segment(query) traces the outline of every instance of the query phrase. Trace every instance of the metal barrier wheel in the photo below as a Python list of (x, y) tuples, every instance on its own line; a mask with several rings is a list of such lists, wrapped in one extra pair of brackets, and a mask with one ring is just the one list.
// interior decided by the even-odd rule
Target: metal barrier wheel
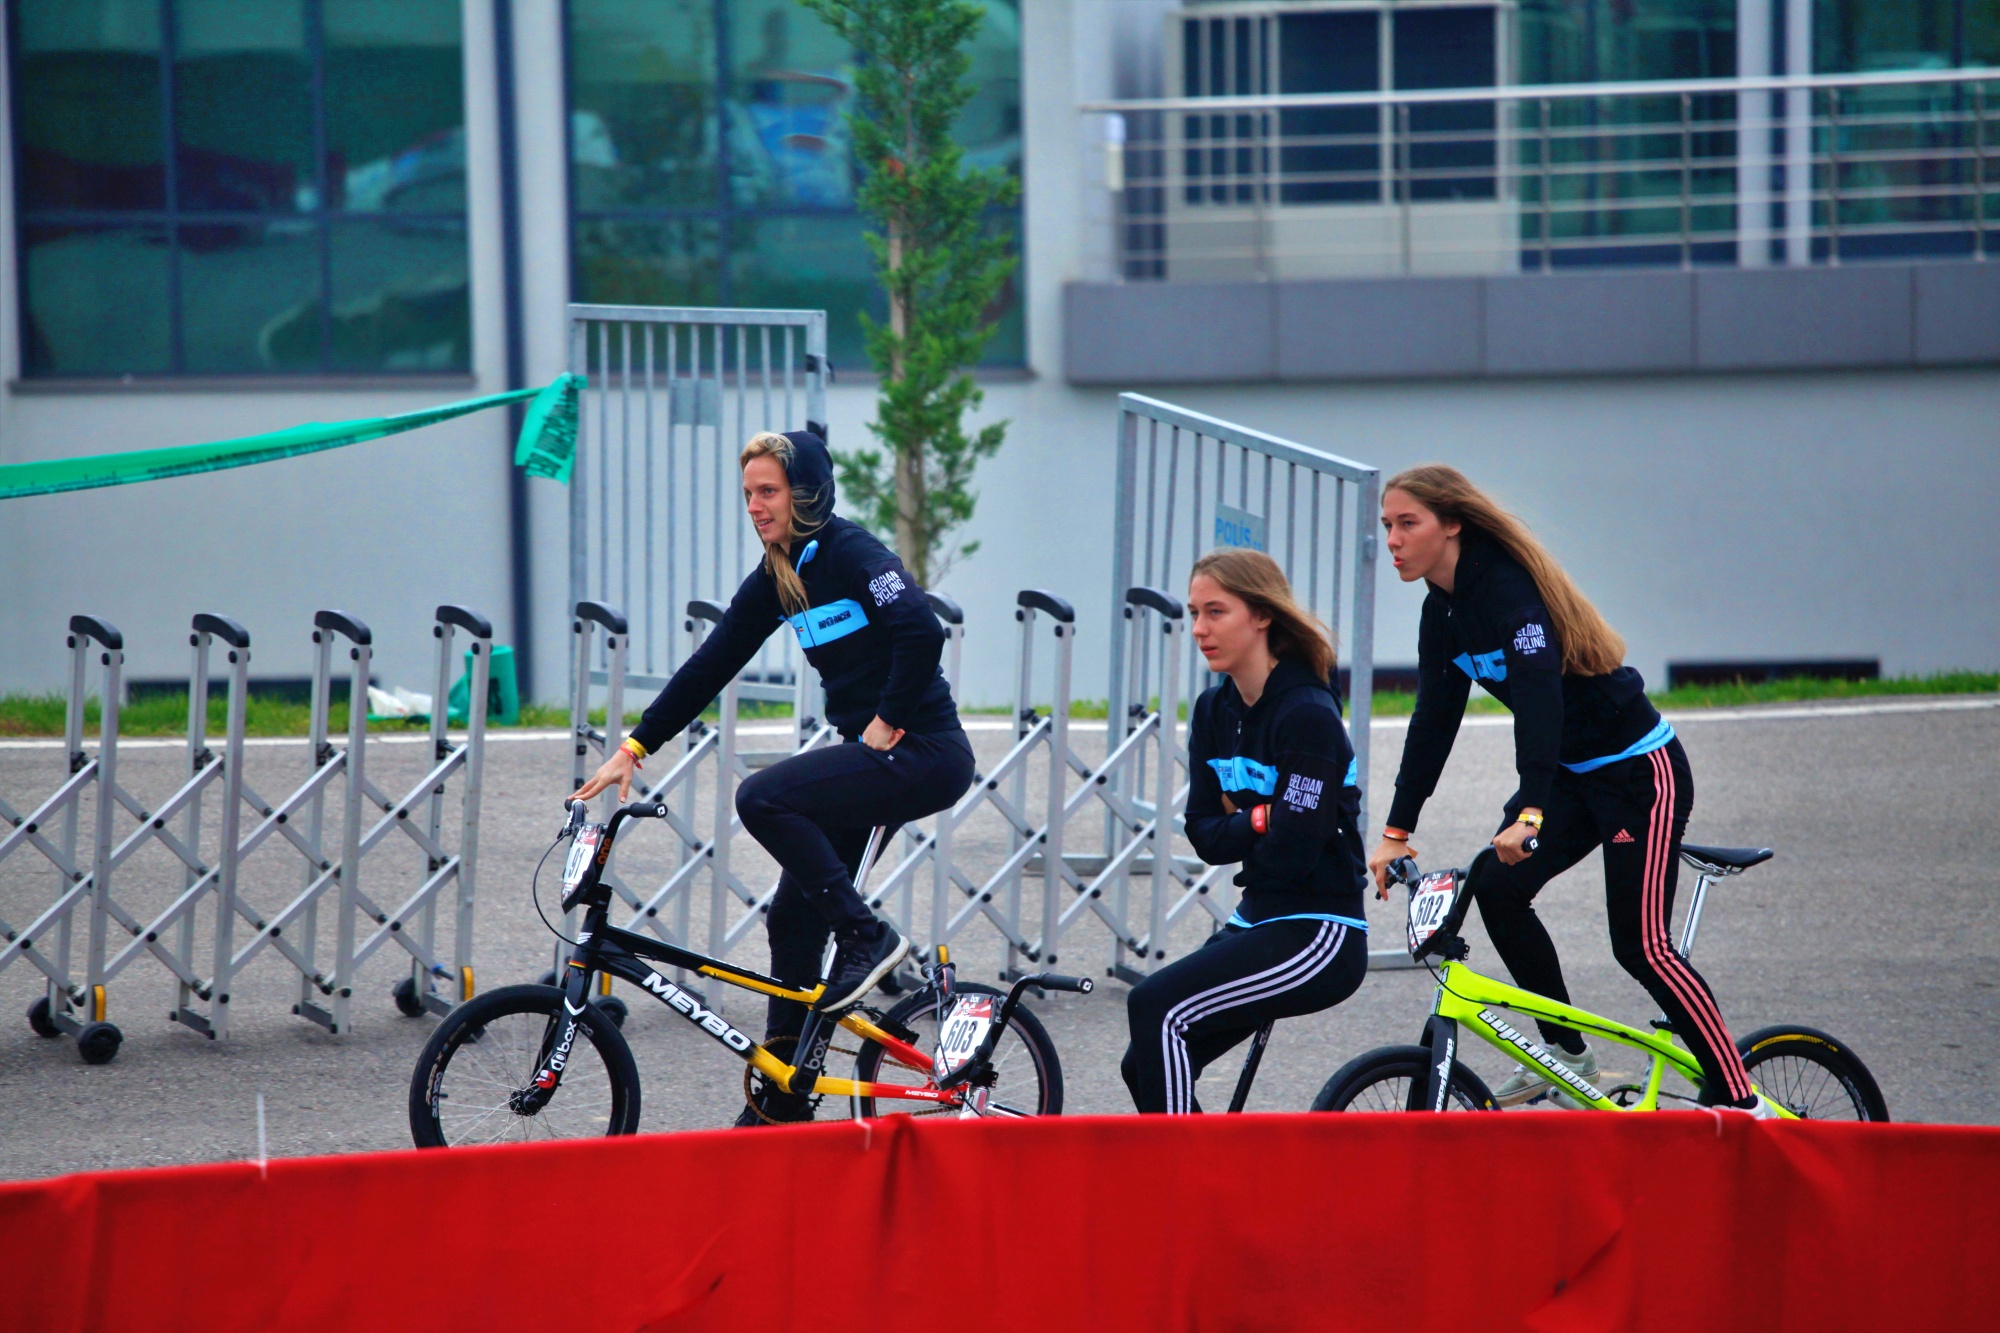
[(49, 998), (45, 996), (38, 999), (29, 1006), (26, 1012), (28, 1023), (31, 1029), (39, 1038), (55, 1038), (61, 1036), (61, 1030), (51, 1019), (51, 1004)]
[(76, 1039), (78, 1053), (87, 1065), (103, 1065), (115, 1058), (122, 1043), (122, 1032), (114, 1024), (99, 1021), (86, 1024), (79, 1032)]
[(413, 978), (405, 977), (392, 988), (392, 997), (396, 1007), (403, 1015), (413, 1018), (420, 1017), (428, 1011), (423, 994), (418, 991)]

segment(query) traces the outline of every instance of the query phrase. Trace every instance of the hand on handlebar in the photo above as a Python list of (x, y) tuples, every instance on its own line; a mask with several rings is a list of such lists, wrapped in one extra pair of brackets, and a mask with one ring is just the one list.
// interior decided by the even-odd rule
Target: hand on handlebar
[(1518, 864), (1533, 854), (1536, 831), (1531, 825), (1517, 821), (1511, 823), (1492, 840), (1492, 844), (1503, 864), (1510, 865)]
[(639, 766), (635, 757), (630, 751), (620, 747), (604, 762), (593, 776), (571, 795), (570, 800), (586, 801), (614, 785), (618, 788), (620, 803), (629, 802), (634, 772)]
[(1377, 884), (1377, 900), (1388, 899), (1389, 868), (1392, 862), (1403, 857), (1416, 858), (1419, 854), (1418, 849), (1410, 842), (1386, 839), (1379, 840), (1376, 850), (1368, 858), (1368, 869)]

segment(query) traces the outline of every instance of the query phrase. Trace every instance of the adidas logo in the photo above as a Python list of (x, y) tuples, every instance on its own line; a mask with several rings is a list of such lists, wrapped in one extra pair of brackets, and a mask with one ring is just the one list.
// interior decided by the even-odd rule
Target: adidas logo
[(1626, 830), (1620, 829), (1611, 841), (1615, 844), (1630, 844), (1636, 841)]

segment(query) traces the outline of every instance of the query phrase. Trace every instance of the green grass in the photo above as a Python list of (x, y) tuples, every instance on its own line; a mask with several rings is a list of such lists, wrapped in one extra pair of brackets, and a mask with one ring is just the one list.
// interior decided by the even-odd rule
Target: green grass
[[(144, 695), (129, 702), (120, 709), (119, 734), (124, 737), (186, 736), (189, 700), (184, 693)], [(62, 736), (67, 706), (62, 695), (0, 695), (0, 737)], [(309, 731), (310, 705), (254, 695), (246, 703), (246, 735), (257, 737), (305, 736)], [(567, 707), (551, 704), (531, 704), (522, 706), (519, 729), (565, 729), (570, 721)], [(227, 701), (225, 695), (212, 694), (208, 702), (208, 734), (221, 736), (227, 728)], [(750, 702), (741, 706), (742, 719), (790, 718), (790, 705)], [(370, 733), (400, 733), (426, 730), (428, 721), (385, 720), (368, 723)], [(349, 722), (349, 707), (343, 699), (329, 707), (329, 734), (345, 735)], [(101, 721), (100, 703), (94, 696), (85, 702), (85, 736), (95, 736)], [(606, 712), (600, 707), (589, 714), (593, 725), (603, 726)], [(625, 721), (628, 728), (639, 720), (639, 712), (629, 712)], [(712, 707), (702, 715), (713, 723), (720, 714)]]
[[(1909, 695), (1944, 695), (2000, 692), (2000, 673), (1957, 671), (1869, 681), (1837, 681), (1797, 678), (1766, 683), (1684, 688), (1657, 692), (1651, 697), (1662, 710)], [(61, 695), (0, 695), (0, 737), (61, 736), (66, 705)], [(188, 704), (185, 694), (142, 695), (121, 709), (120, 735), (135, 737), (185, 736)], [(246, 734), (261, 737), (303, 736), (308, 732), (309, 705), (252, 695), (246, 707)], [(568, 724), (568, 708), (551, 704), (523, 705), (521, 728), (565, 728)], [(1374, 696), (1374, 717), (1408, 716), (1415, 702), (1412, 694), (1382, 692)], [(746, 720), (789, 719), (790, 704), (744, 703), (740, 716)], [(1109, 709), (1103, 700), (1075, 700), (1071, 716), (1078, 719), (1104, 719)], [(209, 701), (209, 731), (218, 736), (226, 727), (226, 698), (214, 694)], [(347, 703), (338, 701), (330, 709), (329, 732), (344, 735), (348, 722)], [(370, 723), (369, 731), (388, 733), (421, 730), (424, 724), (399, 722)], [(1470, 701), (1468, 712), (1504, 713), (1498, 702), (1480, 693)], [(99, 724), (99, 703), (93, 698), (86, 702), (86, 735), (94, 735)], [(1007, 716), (1010, 709), (965, 709), (968, 716)], [(606, 715), (601, 707), (590, 713), (592, 724), (602, 726)], [(627, 713), (627, 727), (639, 721), (638, 712)], [(718, 715), (712, 707), (702, 715), (712, 722)]]

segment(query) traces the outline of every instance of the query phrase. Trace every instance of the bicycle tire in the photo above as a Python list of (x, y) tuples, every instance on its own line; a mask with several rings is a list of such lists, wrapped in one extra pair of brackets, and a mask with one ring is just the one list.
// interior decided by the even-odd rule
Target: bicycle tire
[[(1411, 1098), (1421, 1100), (1429, 1073), (1430, 1054), (1427, 1048), (1413, 1045), (1376, 1048), (1352, 1059), (1328, 1080), (1310, 1106), (1312, 1112), (1353, 1112), (1412, 1111)], [(1454, 1059), (1446, 1110), (1499, 1111), (1488, 1086), (1471, 1069)]]
[[(1737, 1042), (1745, 1064), (1763, 1093), (1803, 1119), (1887, 1122), (1890, 1118), (1886, 1102), (1872, 1074), (1844, 1043), (1822, 1031), (1798, 1025), (1776, 1025), (1755, 1031)], [(1755, 1071), (1768, 1070), (1761, 1078)]]
[[(1064, 1090), (1059, 1055), (1043, 1024), (1025, 1005), (1018, 1005), (995, 1051), (993, 1061), (998, 1077), (990, 1104), (1011, 1115), (1059, 1115), (1062, 1109)], [(918, 1033), (913, 1045), (927, 1052), (935, 1048), (937, 1036), (933, 988), (927, 986), (903, 998), (887, 1015), (887, 1023), (908, 1028)], [(885, 1060), (886, 1051), (875, 1042), (864, 1042), (856, 1061), (856, 1082), (907, 1082), (920, 1085), (927, 1076)], [(938, 1114), (925, 1103), (894, 1098), (859, 1097), (852, 1099), (857, 1114), (867, 1119), (886, 1114)], [(977, 993), (1004, 999), (1004, 992), (982, 984), (959, 982), (956, 993)]]
[(510, 1108), (509, 1095), (528, 1086), (540, 1070), (553, 1021), (563, 1013), (563, 992), (553, 987), (528, 984), (492, 989), (454, 1008), (431, 1035), (417, 1062), (408, 1095), (412, 1136), (418, 1148), (634, 1134), (640, 1119), (640, 1084), (636, 1063), (617, 1025), (591, 1002), (581, 1026), (589, 1044), (579, 1042), (569, 1054), (557, 1098), (536, 1114), (522, 1114)]

